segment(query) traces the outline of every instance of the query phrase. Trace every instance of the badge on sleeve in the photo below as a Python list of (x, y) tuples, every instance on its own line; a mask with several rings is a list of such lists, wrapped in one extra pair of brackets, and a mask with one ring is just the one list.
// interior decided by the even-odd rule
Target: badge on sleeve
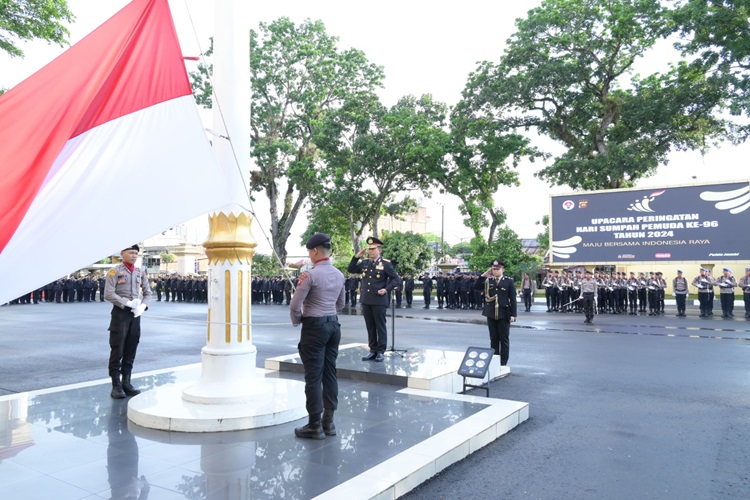
[(116, 272), (117, 271), (113, 268), (108, 272), (108, 276), (111, 277), (115, 276)]

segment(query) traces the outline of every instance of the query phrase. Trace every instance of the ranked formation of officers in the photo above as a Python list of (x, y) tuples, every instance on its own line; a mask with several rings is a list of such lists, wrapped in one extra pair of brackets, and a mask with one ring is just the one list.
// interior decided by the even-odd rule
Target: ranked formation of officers
[[(664, 314), (665, 293), (668, 283), (661, 272), (637, 273), (618, 272), (610, 273), (577, 270), (572, 272), (549, 271), (542, 282), (548, 312), (573, 313), (586, 313), (586, 322), (591, 323), (594, 314), (618, 314), (659, 316)], [(736, 287), (743, 291), (745, 318), (750, 318), (750, 268), (745, 268), (745, 275), (737, 281), (729, 268), (723, 268), (722, 276), (712, 277), (709, 269), (701, 268), (698, 275), (689, 281), (680, 269), (671, 281), (678, 317), (685, 317), (687, 301), (690, 287), (694, 287), (697, 292), (699, 303), (700, 317), (713, 317), (715, 295), (719, 295), (723, 318), (733, 318)], [(587, 307), (591, 309), (589, 315)]]

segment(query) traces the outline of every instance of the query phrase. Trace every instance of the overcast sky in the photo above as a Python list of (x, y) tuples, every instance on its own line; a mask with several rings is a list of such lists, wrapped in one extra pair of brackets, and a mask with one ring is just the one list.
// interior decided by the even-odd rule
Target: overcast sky
[[(341, 49), (352, 47), (362, 50), (371, 62), (383, 66), (386, 74), (385, 86), (380, 95), (385, 105), (393, 105), (403, 95), (432, 94), (435, 99), (453, 105), (458, 101), (468, 76), (478, 61), (498, 59), (508, 38), (515, 30), (515, 19), (526, 16), (528, 10), (540, 4), (539, 0), (506, 1), (490, 0), (466, 0), (462, 2), (397, 1), (280, 0), (273, 2), (252, 2), (253, 27), (260, 21), (268, 22), (285, 15), (298, 23), (308, 19), (323, 20), (329, 34), (339, 37)], [(697, 152), (672, 154), (668, 165), (660, 167), (658, 175), (640, 182), (638, 187), (649, 187), (748, 179), (746, 161), (750, 154), (750, 146), (733, 147), (728, 145), (703, 157)], [(521, 188), (499, 188), (496, 201), (508, 213), (508, 225), (522, 237), (535, 237), (540, 228), (534, 224), (548, 211), (548, 194), (570, 192), (570, 188), (549, 186), (532, 176), (542, 165), (529, 163), (519, 166)], [(214, 29), (213, 22), (214, 3), (210, 0), (169, 0), (185, 55), (199, 55), (200, 49), (206, 47)], [(38, 42), (22, 45), (26, 55), (25, 59), (12, 59), (0, 54), (0, 86), (10, 87), (23, 80), (59, 54), (64, 49)], [(128, 2), (123, 0), (67, 0), (78, 20), (70, 27), (72, 43), (79, 40)], [(423, 201), (431, 218), (428, 230), (440, 235), (441, 217), (437, 197), (445, 203), (445, 240), (451, 244), (470, 238), (472, 233), (463, 226), (458, 210), (458, 199), (435, 196)], [(673, 55), (669, 43), (665, 43), (638, 64), (638, 71), (643, 74), (660, 70)], [(267, 253), (269, 245), (265, 244), (256, 224), (269, 227), (262, 214), (269, 212), (259, 201), (255, 208), (260, 219), (253, 225), (260, 252)], [(306, 220), (298, 220), (289, 245), (290, 254), (301, 253), (298, 235), (305, 229)], [(537, 145), (551, 152), (561, 152), (560, 147), (548, 140), (540, 140)]]

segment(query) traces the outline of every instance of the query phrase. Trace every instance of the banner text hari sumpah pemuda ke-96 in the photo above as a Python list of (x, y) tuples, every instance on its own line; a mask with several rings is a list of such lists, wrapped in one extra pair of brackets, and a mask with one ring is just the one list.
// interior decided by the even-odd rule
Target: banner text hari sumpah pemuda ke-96
[(640, 262), (670, 260), (693, 260), (706, 262), (714, 260), (746, 260), (750, 258), (750, 182), (741, 182), (674, 187), (587, 192), (551, 196), (551, 261), (559, 263), (622, 262)]

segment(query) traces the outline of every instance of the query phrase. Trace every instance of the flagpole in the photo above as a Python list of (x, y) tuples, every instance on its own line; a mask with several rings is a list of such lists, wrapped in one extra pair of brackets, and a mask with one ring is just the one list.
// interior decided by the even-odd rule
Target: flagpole
[(250, 93), (249, 12), (247, 0), (216, 0), (216, 25), (214, 37), (213, 101), (215, 138), (213, 144), (217, 160), (232, 189), (227, 210), (209, 215), (209, 236), (204, 245), (209, 262), (208, 281), (208, 318), (206, 344), (201, 351), (201, 376), (197, 382), (181, 391), (180, 401), (176, 401), (173, 393), (165, 394), (157, 404), (136, 399), (154, 392), (150, 400), (159, 400), (159, 389), (136, 396), (129, 405), (129, 419), (145, 427), (192, 432), (207, 432), (246, 429), (276, 425), (298, 419), (306, 415), (303, 382), (264, 377), (256, 367), (257, 348), (252, 344), (251, 300), (252, 263), (256, 245), (251, 229), (252, 216), (241, 208), (247, 205), (246, 178), (249, 174), (250, 128)]
[[(203, 374), (197, 384), (185, 390), (182, 398), (196, 403), (212, 403), (224, 401), (240, 401), (255, 397), (264, 387), (256, 381), (256, 347), (252, 344), (251, 313), (251, 270), (256, 244), (251, 231), (252, 217), (238, 206), (209, 216), (209, 240), (204, 244), (209, 261), (209, 288), (207, 342), (202, 351)], [(242, 202), (246, 197), (240, 173), (249, 171), (250, 103), (249, 17), (246, 0), (216, 0), (212, 85), (213, 89), (213, 128), (219, 135), (212, 141), (216, 158), (227, 179), (231, 179), (232, 202)]]

